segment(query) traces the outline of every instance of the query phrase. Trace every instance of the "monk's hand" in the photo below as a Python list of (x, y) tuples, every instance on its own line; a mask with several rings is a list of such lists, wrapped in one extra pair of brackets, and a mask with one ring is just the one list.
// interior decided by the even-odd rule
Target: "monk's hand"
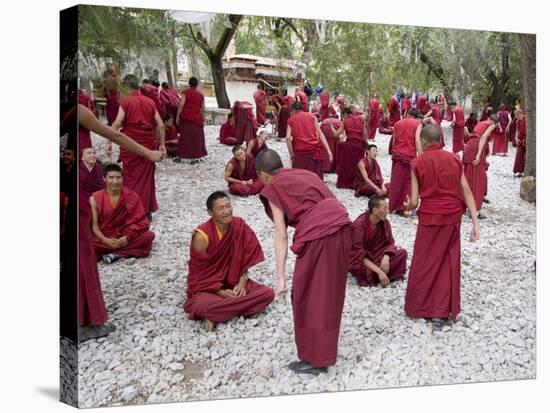
[(410, 201), (409, 195), (406, 195), (406, 198), (404, 203), (403, 204), (404, 207), (406, 211), (409, 211), (410, 209), (410, 205), (409, 207)]
[(122, 237), (118, 239), (118, 242), (119, 248), (122, 248), (128, 245), (128, 240), (126, 236), (122, 236)]
[(477, 166), (480, 162), (480, 158), (476, 156), (476, 158), (473, 162), (472, 160), (472, 165)]
[(167, 151), (165, 145), (163, 144), (161, 145), (159, 145), (159, 151), (161, 151), (163, 153), (164, 157), (167, 155)]
[(328, 159), (329, 163), (332, 163), (333, 161), (333, 156), (331, 151), (328, 151)]
[(470, 242), (474, 242), (478, 240), (480, 236), (480, 225), (478, 220), (476, 219), (473, 223), (472, 230), (470, 236)]
[(281, 298), (285, 296), (287, 291), (286, 284), (285, 280), (279, 280), (277, 283), (277, 285), (275, 291), (275, 295), (277, 298)]
[(217, 290), (217, 295), (223, 298), (229, 298), (236, 297), (236, 295), (233, 290), (229, 289), (222, 289), (218, 291)]
[(245, 184), (249, 186), (253, 184), (253, 180), (252, 179), (248, 179), (250, 180), (245, 181)]
[(388, 255), (384, 255), (382, 259), (380, 264), (380, 268), (383, 272), (387, 274), (389, 272), (390, 266), (390, 260)]
[(112, 145), (110, 141), (109, 141), (106, 152), (107, 152), (107, 155), (110, 159), (112, 156)]
[(149, 156), (148, 156), (150, 161), (154, 162), (158, 162), (164, 159), (164, 154), (163, 152), (159, 150), (154, 150), (156, 151), (150, 151)]
[(377, 274), (379, 279), (382, 286), (385, 287), (390, 284), (390, 280), (389, 279), (384, 271), (380, 270)]
[(387, 193), (387, 189), (384, 184), (383, 186), (382, 184), (382, 195), (386, 195)]
[(105, 244), (110, 248), (113, 249), (117, 249), (119, 248), (118, 244), (119, 244), (117, 239), (111, 238), (105, 238), (104, 243)]

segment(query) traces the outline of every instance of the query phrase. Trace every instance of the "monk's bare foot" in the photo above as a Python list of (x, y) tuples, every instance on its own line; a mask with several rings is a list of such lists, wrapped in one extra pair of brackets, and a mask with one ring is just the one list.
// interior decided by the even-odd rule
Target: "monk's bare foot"
[(207, 332), (211, 332), (213, 331), (215, 327), (215, 323), (210, 320), (205, 319), (205, 328)]
[(328, 369), (325, 367), (315, 367), (308, 363), (303, 361), (296, 361), (289, 363), (287, 367), (291, 370), (298, 374), (309, 374), (318, 375), (321, 373), (327, 373)]

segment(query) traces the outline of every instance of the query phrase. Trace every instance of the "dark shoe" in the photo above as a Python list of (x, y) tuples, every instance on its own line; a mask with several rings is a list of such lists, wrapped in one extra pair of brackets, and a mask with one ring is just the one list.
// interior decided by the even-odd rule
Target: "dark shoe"
[(308, 363), (303, 361), (295, 361), (288, 364), (288, 368), (298, 374), (309, 374), (318, 375), (321, 373), (327, 373), (328, 369), (325, 367), (315, 367)]
[(121, 258), (115, 254), (111, 253), (108, 254), (104, 254), (102, 257), (102, 261), (107, 264), (113, 263), (117, 261), (117, 260)]
[(483, 199), (483, 203), (489, 204), (490, 202), (490, 200), (484, 197)]
[(181, 158), (180, 158), (176, 156), (176, 157), (173, 158), (173, 162), (177, 163), (181, 163)]
[(152, 219), (152, 214), (151, 212), (147, 212), (146, 215), (147, 218), (151, 223)]
[(198, 159), (194, 159), (190, 161), (190, 164), (193, 165), (199, 163), (199, 160)]
[(479, 212), (477, 218), (481, 220), (481, 219), (485, 219), (488, 217), (480, 213)]
[(432, 318), (432, 329), (435, 331), (441, 331), (446, 321), (445, 319), (436, 318)]
[(404, 211), (400, 211), (398, 210), (394, 212), (395, 214), (401, 216), (405, 216), (405, 212)]
[(79, 343), (87, 340), (94, 339), (106, 336), (116, 330), (115, 324), (108, 323), (101, 326), (95, 325), (87, 326), (79, 329), (78, 337)]

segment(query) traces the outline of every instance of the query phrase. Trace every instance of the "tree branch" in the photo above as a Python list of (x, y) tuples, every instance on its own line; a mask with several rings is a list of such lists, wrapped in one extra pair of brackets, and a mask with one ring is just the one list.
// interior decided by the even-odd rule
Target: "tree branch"
[(205, 39), (199, 31), (196, 36), (192, 28), (192, 25), (188, 23), (189, 30), (194, 41), (205, 53), (208, 57), (210, 61), (213, 59), (213, 54), (212, 50)]
[(286, 18), (282, 18), (282, 21), (296, 34), (303, 45), (306, 45), (307, 42), (306, 41), (303, 37), (302, 35), (293, 24), (290, 20)]
[(229, 21), (231, 24), (231, 28), (225, 28), (220, 39), (217, 44), (213, 53), (216, 56), (222, 57), (230, 43), (231, 39), (232, 39), (234, 34), (237, 29), (239, 24), (243, 17), (242, 15), (229, 15)]

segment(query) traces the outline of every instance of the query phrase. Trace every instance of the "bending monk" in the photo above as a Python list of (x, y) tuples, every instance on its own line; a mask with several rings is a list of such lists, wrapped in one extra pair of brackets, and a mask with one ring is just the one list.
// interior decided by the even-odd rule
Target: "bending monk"
[(265, 259), (259, 242), (253, 230), (240, 217), (234, 217), (230, 199), (224, 192), (218, 191), (211, 194), (206, 201), (208, 213), (211, 219), (198, 226), (193, 232), (188, 263), (189, 271), (187, 279), (187, 298), (183, 307), (189, 318), (194, 320), (205, 319), (208, 332), (214, 328), (214, 323), (225, 322), (239, 315), (250, 317), (264, 310), (274, 299), (273, 290), (248, 278), (248, 269)]
[(254, 162), (254, 156), (245, 152), (244, 148), (239, 145), (235, 145), (232, 150), (234, 156), (227, 164), (224, 176), (224, 178), (228, 183), (230, 192), (233, 194), (243, 196), (259, 194), (258, 193), (262, 190), (263, 186), (257, 177)]
[(134, 191), (122, 186), (123, 180), (121, 167), (116, 164), (110, 164), (105, 167), (104, 177), (106, 188), (96, 192), (90, 197), (90, 203), (92, 214), (92, 222), (93, 242), (97, 257), (102, 259), (106, 263), (111, 263), (121, 258), (136, 257), (146, 257), (150, 255), (155, 234), (149, 230), (150, 223), (146, 216), (140, 197)]
[(355, 197), (365, 196), (369, 197), (373, 195), (387, 195), (389, 190), (389, 183), (384, 184), (384, 182), (380, 167), (376, 160), (377, 154), (377, 145), (371, 144), (367, 147), (366, 156), (358, 162), (357, 167), (354, 184), (355, 192)]

